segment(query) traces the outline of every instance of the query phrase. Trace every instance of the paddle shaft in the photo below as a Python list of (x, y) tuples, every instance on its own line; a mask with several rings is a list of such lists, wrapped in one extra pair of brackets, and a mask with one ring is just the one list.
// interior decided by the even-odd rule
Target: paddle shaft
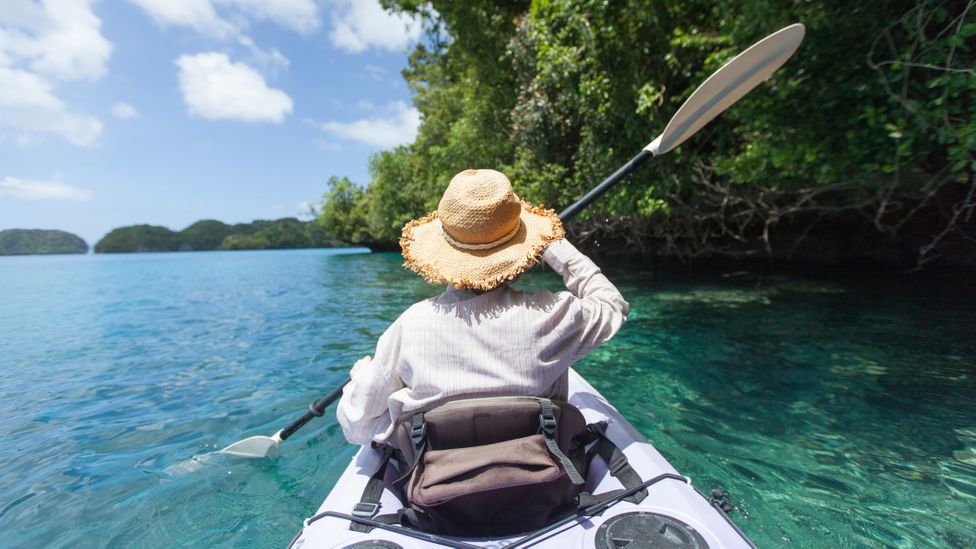
[(323, 415), (327, 407), (340, 398), (344, 387), (350, 382), (347, 380), (343, 385), (336, 388), (323, 398), (316, 402), (309, 405), (309, 411), (280, 432), (279, 437), (281, 440), (285, 440), (312, 419)]
[(603, 194), (610, 188), (637, 168), (653, 155), (650, 151), (643, 149), (615, 172), (581, 198), (576, 202), (562, 211), (559, 215), (561, 221), (565, 222), (573, 218), (581, 211)]

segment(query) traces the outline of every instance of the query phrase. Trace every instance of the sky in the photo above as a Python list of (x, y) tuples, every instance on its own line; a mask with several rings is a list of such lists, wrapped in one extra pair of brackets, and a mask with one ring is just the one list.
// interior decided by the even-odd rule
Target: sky
[(401, 75), (409, 51), (421, 36), (421, 21), (384, 12), (374, 0), (0, 0), (0, 228), (61, 229), (77, 234), (92, 246), (113, 227), (146, 223), (179, 230), (202, 218), (233, 223), (300, 215), (321, 198), (330, 176), (347, 176), (360, 185), (367, 183), (370, 154), (414, 141), (420, 118)]

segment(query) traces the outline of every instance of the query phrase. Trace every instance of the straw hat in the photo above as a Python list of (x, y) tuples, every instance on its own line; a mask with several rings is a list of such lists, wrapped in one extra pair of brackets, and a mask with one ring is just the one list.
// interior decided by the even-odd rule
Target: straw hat
[(517, 276), (537, 263), (542, 252), (550, 243), (564, 237), (564, 229), (555, 211), (529, 205), (515, 196), (510, 182), (504, 174), (493, 170), (471, 170), (458, 173), (447, 187), (436, 211), (425, 217), (411, 221), (404, 226), (400, 240), (406, 267), (415, 271), (432, 283), (446, 283), (456, 287), (489, 290)]

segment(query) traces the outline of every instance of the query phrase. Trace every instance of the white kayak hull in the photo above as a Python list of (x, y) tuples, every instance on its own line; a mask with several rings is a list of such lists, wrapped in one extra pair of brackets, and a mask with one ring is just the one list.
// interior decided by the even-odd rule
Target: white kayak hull
[[(688, 482), (671, 478), (665, 478), (647, 487), (648, 495), (639, 505), (623, 501), (615, 504), (598, 516), (577, 519), (524, 546), (557, 549), (595, 547), (597, 535), (601, 525), (622, 514), (639, 512), (654, 513), (674, 518), (693, 528), (710, 549), (755, 547), (735, 525)], [(319, 515), (329, 511), (348, 514), (359, 501), (366, 483), (380, 465), (380, 452), (364, 446), (355, 456), (319, 509), (314, 520), (306, 520), (303, 530), (292, 543), (291, 548), (345, 548), (370, 540), (392, 542), (389, 547), (438, 547), (436, 543), (427, 542), (393, 531), (377, 528), (367, 534), (350, 531), (348, 519)], [(588, 423), (606, 420), (609, 424), (606, 434), (626, 455), (632, 468), (646, 481), (664, 474), (678, 474), (662, 455), (587, 382), (572, 369), (570, 375), (570, 402), (581, 410)], [(587, 476), (587, 487), (591, 493), (597, 494), (621, 488), (621, 484), (608, 473), (602, 460), (595, 458)], [(480, 539), (462, 538), (448, 538), (481, 547), (502, 548), (525, 536), (518, 535), (507, 538)], [(397, 497), (387, 488), (381, 497), (381, 513), (394, 513), (402, 506)]]

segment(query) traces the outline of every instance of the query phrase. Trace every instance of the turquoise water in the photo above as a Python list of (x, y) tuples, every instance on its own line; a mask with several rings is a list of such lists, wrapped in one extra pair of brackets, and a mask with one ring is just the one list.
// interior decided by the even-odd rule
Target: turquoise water
[[(0, 546), (115, 546), (170, 547), (181, 545), (282, 546), (321, 501), (353, 453), (330, 416), (315, 421), (287, 442), (278, 461), (229, 461), (211, 452), (245, 436), (274, 433), (341, 380), (352, 361), (370, 350), (388, 323), (406, 306), (437, 291), (401, 269), (399, 256), (313, 250), (0, 258)], [(634, 266), (607, 269), (632, 304), (631, 319), (616, 339), (578, 365), (581, 372), (625, 413), (677, 467), (703, 488), (723, 485), (733, 495), (736, 522), (762, 547), (893, 546), (976, 546), (976, 304), (971, 285), (911, 280), (907, 283), (772, 276), (654, 276)], [(554, 286), (551, 271), (528, 273), (519, 284)]]

